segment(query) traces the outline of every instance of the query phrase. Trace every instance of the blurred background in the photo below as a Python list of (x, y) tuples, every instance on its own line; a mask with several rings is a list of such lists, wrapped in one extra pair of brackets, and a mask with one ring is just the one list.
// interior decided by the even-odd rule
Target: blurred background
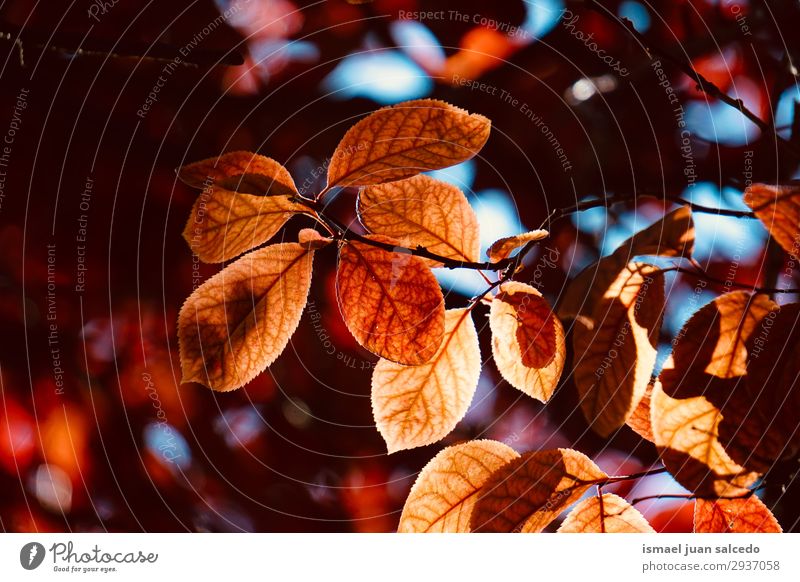
[[(478, 158), (434, 174), (461, 187), (480, 216), (484, 248), (498, 237), (538, 227), (553, 210), (600, 196), (626, 197), (631, 202), (570, 215), (551, 224), (552, 236), (530, 259), (522, 279), (538, 287), (555, 305), (568, 279), (673, 206), (663, 199), (679, 197), (714, 208), (744, 209), (741, 192), (749, 182), (792, 179), (798, 164), (776, 147), (775, 132), (761, 131), (734, 108), (708, 97), (669, 62), (655, 59), (607, 16), (627, 17), (654, 45), (687, 62), (795, 144), (800, 7), (797, 2), (733, 0), (601, 1), (606, 16), (580, 2), (553, 0), (472, 1), (384, 0), (357, 4), (340, 0), (54, 1), (6, 0), (0, 3), (0, 103), (0, 531), (392, 531), (416, 474), (443, 446), (475, 438), (498, 439), (520, 451), (569, 446), (587, 453), (608, 473), (627, 474), (652, 467), (656, 450), (625, 427), (609, 440), (588, 433), (569, 376), (546, 408), (503, 382), (489, 361), (469, 414), (442, 443), (389, 456), (370, 415), (370, 370), (377, 358), (359, 348), (343, 326), (333, 292), (334, 249), (320, 251), (307, 311), (288, 349), (270, 369), (237, 393), (218, 394), (196, 384), (180, 385), (175, 322), (183, 300), (219, 267), (199, 264), (180, 235), (197, 193), (176, 182), (175, 167), (232, 150), (258, 151), (287, 165), (303, 193), (312, 194), (324, 185), (323, 165), (348, 127), (368, 111), (403, 100), (433, 97), (487, 116), (494, 122), (492, 136)], [(713, 274), (747, 283), (796, 288), (795, 272), (757, 221), (697, 213), (697, 259)], [(684, 320), (722, 289), (670, 273), (661, 358)], [(795, 529), (800, 511), (794, 479), (796, 462), (777, 467), (762, 495), (786, 530)], [(691, 531), (692, 501), (664, 499), (636, 504), (658, 531)], [(482, 285), (472, 274), (440, 273), (450, 307), (462, 306)], [(670, 477), (661, 475), (615, 487), (632, 497), (685, 493)], [(353, 191), (342, 191), (332, 206), (343, 220), (353, 221)], [(484, 358), (489, 354), (488, 325), (477, 311)], [(297, 217), (283, 237), (311, 224)]]

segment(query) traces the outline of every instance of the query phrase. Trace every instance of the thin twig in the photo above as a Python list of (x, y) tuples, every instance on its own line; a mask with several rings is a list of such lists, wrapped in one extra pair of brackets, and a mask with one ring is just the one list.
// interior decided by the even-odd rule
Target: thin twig
[(764, 132), (774, 134), (777, 143), (798, 160), (800, 158), (800, 153), (792, 144), (775, 133), (772, 126), (746, 107), (741, 99), (731, 97), (697, 71), (689, 62), (674, 56), (664, 49), (656, 45), (637, 30), (629, 19), (619, 17), (595, 0), (586, 0), (586, 5), (607, 20), (621, 27), (640, 43), (651, 58), (655, 55), (673, 64), (696, 83), (698, 90), (736, 109), (749, 120)]
[(332, 217), (325, 215), (322, 211), (322, 204), (318, 201), (295, 197), (292, 199), (315, 211), (315, 218), (321, 223), (333, 229), (338, 233), (334, 238), (346, 241), (355, 241), (390, 252), (413, 255), (435, 261), (450, 269), (462, 268), (483, 271), (501, 271), (516, 263), (516, 257), (512, 257), (495, 262), (483, 262), (463, 261), (439, 255), (430, 251), (421, 245), (414, 248), (389, 243), (374, 239), (352, 230)]
[(690, 500), (697, 499), (713, 501), (716, 500), (729, 500), (746, 499), (752, 497), (755, 493), (757, 489), (755, 490), (750, 490), (743, 494), (735, 496), (707, 496), (695, 494), (659, 494), (646, 496), (633, 499), (630, 503), (632, 505), (649, 500), (660, 499), (683, 499)]
[(664, 272), (669, 271), (674, 271), (692, 276), (707, 282), (722, 285), (726, 287), (733, 287), (750, 291), (757, 293), (772, 294), (785, 294), (800, 293), (800, 289), (796, 288), (785, 288), (763, 287), (742, 283), (732, 280), (724, 280), (710, 275), (707, 271), (699, 269), (696, 265), (694, 269), (676, 266), (661, 270)]

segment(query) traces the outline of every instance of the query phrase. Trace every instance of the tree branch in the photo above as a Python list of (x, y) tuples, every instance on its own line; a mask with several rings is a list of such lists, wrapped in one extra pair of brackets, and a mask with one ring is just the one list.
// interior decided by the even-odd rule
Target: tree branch
[(800, 152), (792, 144), (775, 133), (773, 124), (766, 122), (745, 106), (742, 100), (731, 97), (693, 68), (689, 62), (674, 56), (664, 49), (656, 45), (637, 30), (628, 18), (619, 18), (596, 0), (586, 0), (587, 7), (602, 16), (602, 17), (627, 31), (632, 37), (636, 39), (648, 54), (651, 59), (655, 55), (674, 65), (697, 84), (698, 90), (736, 109), (749, 120), (764, 132), (773, 134), (777, 143), (796, 159), (800, 161)]
[(772, 294), (783, 294), (800, 293), (800, 289), (796, 288), (784, 288), (762, 287), (752, 285), (738, 282), (733, 280), (724, 280), (711, 275), (697, 266), (693, 269), (677, 266), (661, 270), (664, 271), (674, 271), (692, 276), (710, 283), (718, 284), (727, 287), (733, 287), (750, 291), (757, 293)]

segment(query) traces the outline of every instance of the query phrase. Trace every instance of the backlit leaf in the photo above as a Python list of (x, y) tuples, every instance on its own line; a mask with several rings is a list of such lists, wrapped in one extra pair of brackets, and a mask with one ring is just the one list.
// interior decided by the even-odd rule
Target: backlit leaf
[[(362, 346), (385, 359), (408, 365), (418, 365), (430, 361), (441, 345), (444, 333), (444, 299), (440, 288), (431, 271), (421, 259), (406, 252), (390, 252), (359, 241), (344, 243), (340, 249), (336, 283), (339, 306), (348, 329)], [(391, 244), (391, 239), (374, 235), (368, 238)]]
[(313, 251), (308, 251), (296, 243), (284, 243), (259, 249), (240, 258), (204, 283), (184, 303), (179, 316), (179, 340), (183, 382), (198, 382), (219, 391), (229, 391), (240, 387), (251, 380), (273, 362), (284, 349), (300, 320), (310, 286)]
[(747, 376), (725, 395), (718, 396), (723, 418), (720, 428), (720, 439), (732, 458), (749, 469), (766, 472), (778, 461), (797, 457), (800, 447), (800, 431), (797, 426), (800, 407), (800, 317), (800, 304), (794, 303), (781, 306), (779, 310), (770, 311), (750, 335), (747, 344)]
[(305, 248), (315, 250), (323, 248), (333, 242), (333, 239), (322, 236), (317, 230), (309, 228), (303, 228), (298, 233), (298, 243)]
[(800, 184), (784, 185), (752, 184), (745, 190), (744, 201), (754, 212), (781, 247), (796, 259), (800, 258)]
[(639, 263), (632, 263), (621, 271), (615, 281), (611, 283), (602, 299), (596, 304), (590, 318), (578, 318), (573, 328), (573, 343), (575, 355), (574, 377), (583, 413), (593, 430), (602, 436), (607, 436), (625, 424), (647, 390), (655, 364), (661, 319), (665, 304), (663, 276), (655, 266)]
[(398, 528), (398, 532), (440, 532), (465, 533), (470, 531), (470, 519), (479, 490), (493, 473), (510, 461), (520, 456), (515, 451), (503, 443), (489, 440), (477, 440), (446, 448), (437, 454), (421, 471), (405, 503)]
[[(399, 241), (402, 246), (413, 248), (421, 246), (438, 255), (460, 261), (474, 262), (479, 260), (480, 246), (477, 217), (463, 193), (456, 187), (425, 175), (419, 175), (405, 180), (366, 187), (361, 192), (358, 199), (358, 212), (362, 223), (373, 233), (391, 237)], [(432, 261), (433, 266), (440, 266)]]
[(557, 449), (528, 453), (508, 463), (494, 473), (483, 486), (472, 514), (471, 523), (473, 531), (494, 532), (538, 532), (545, 528), (568, 506), (575, 502), (595, 483), (608, 477), (587, 456), (571, 449)]
[(297, 195), (297, 190), (293, 180), (287, 169), (273, 159), (261, 155), (243, 151), (225, 153), (220, 157), (206, 159), (183, 167), (178, 170), (178, 177), (187, 184), (197, 188), (206, 188), (214, 184), (227, 190), (259, 195), (287, 196)]
[(280, 195), (259, 196), (232, 191), (213, 186), (202, 193), (196, 201), (183, 233), (184, 238), (201, 260), (207, 262), (219, 262), (226, 261), (266, 242), (273, 237), (294, 214), (311, 212), (308, 208), (292, 200), (290, 196)]
[(752, 495), (745, 498), (737, 499), (696, 500), (694, 512), (694, 532), (699, 533), (782, 533), (782, 529), (772, 513), (757, 496)]
[(779, 307), (765, 295), (734, 291), (716, 298), (693, 315), (673, 341), (673, 353), (665, 363), (660, 375), (661, 389), (654, 390), (651, 406), (651, 418), (656, 445), (661, 449), (664, 463), (682, 485), (701, 494), (732, 496), (743, 494), (758, 475), (749, 472), (730, 457), (720, 441), (720, 428), (725, 415), (723, 408), (731, 405), (732, 398), (737, 398), (747, 370), (747, 344), (762, 320)]
[(620, 245), (614, 253), (587, 267), (570, 282), (557, 307), (559, 318), (568, 319), (580, 316), (591, 316), (591, 312), (606, 292), (609, 287), (633, 257), (650, 255), (670, 257), (684, 256), (690, 258), (694, 247), (695, 233), (691, 212), (688, 206), (684, 206), (664, 216), (661, 220), (635, 234)]
[(503, 378), (517, 389), (543, 402), (549, 400), (558, 384), (563, 369), (566, 352), (563, 327), (547, 302), (536, 289), (523, 283), (510, 281), (501, 285), (498, 293), (491, 302), (490, 325), (492, 332), (492, 347), (494, 360)]
[(497, 262), (510, 256), (512, 252), (518, 248), (523, 246), (530, 242), (544, 239), (550, 234), (545, 230), (536, 230), (513, 236), (502, 238), (494, 242), (487, 250), (487, 255), (491, 262)]
[(691, 257), (694, 249), (695, 231), (690, 206), (683, 206), (666, 215), (660, 220), (634, 235), (621, 244), (614, 254), (626, 262), (636, 256)]
[(567, 516), (559, 528), (557, 533), (656, 533), (641, 513), (626, 501), (617, 495), (606, 493), (602, 497), (594, 496), (586, 499), (579, 503)]
[[(625, 423), (641, 437), (650, 442), (654, 442), (651, 420), (651, 397), (653, 389), (653, 383), (649, 384), (645, 393), (632, 413)], [(657, 378), (654, 383), (660, 383)]]
[(718, 297), (695, 313), (684, 326), (673, 342), (673, 350), (671, 358), (665, 365), (660, 377), (665, 393), (677, 397), (705, 395), (715, 403), (727, 398), (737, 379), (747, 373), (747, 341), (767, 314), (778, 309), (777, 305), (764, 294), (753, 295), (743, 291), (734, 291)]
[(755, 473), (750, 473), (731, 459), (718, 440), (718, 431), (721, 418), (719, 410), (704, 396), (675, 399), (666, 394), (660, 385), (655, 385), (651, 400), (651, 417), (654, 442), (659, 449), (664, 465), (680, 484), (699, 495), (714, 496), (733, 496), (745, 494), (757, 477)]
[(360, 121), (347, 132), (334, 152), (328, 170), (328, 186), (362, 186), (378, 184), (407, 178), (425, 171), (439, 169), (460, 163), (475, 156), (488, 139), (491, 123), (487, 118), (477, 114), (471, 114), (459, 108), (437, 100), (424, 99), (405, 102), (378, 110)]
[(478, 384), (481, 368), (481, 359), (478, 338), (469, 309), (454, 309), (446, 312), (444, 338), (439, 349), (430, 361), (418, 366), (406, 366), (382, 359), (377, 364), (372, 375), (372, 406), (376, 425), (387, 444), (389, 453), (434, 443), (448, 435), (466, 413)]

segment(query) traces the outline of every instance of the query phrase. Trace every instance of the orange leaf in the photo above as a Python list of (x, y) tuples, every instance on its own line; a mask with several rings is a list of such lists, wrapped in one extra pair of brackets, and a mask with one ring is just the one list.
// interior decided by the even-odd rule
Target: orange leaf
[(607, 493), (599, 497), (595, 496), (586, 499), (579, 503), (567, 516), (559, 528), (557, 533), (656, 533), (641, 513), (626, 501), (617, 495)]
[(663, 464), (680, 484), (699, 495), (716, 496), (733, 496), (747, 494), (747, 489), (757, 478), (756, 474), (748, 472), (730, 458), (718, 440), (718, 430), (721, 417), (718, 409), (705, 396), (677, 399), (672, 398), (657, 384), (653, 389), (651, 401), (651, 418), (654, 441), (660, 451)]
[(228, 190), (258, 195), (289, 196), (298, 194), (293, 180), (287, 169), (273, 159), (261, 155), (243, 151), (227, 153), (216, 158), (211, 158), (190, 164), (179, 169), (178, 177), (187, 184), (197, 188), (206, 188), (214, 184)]
[[(421, 246), (438, 255), (460, 261), (475, 262), (479, 260), (480, 246), (477, 217), (463, 193), (456, 187), (425, 175), (419, 175), (408, 179), (364, 188), (358, 197), (358, 211), (361, 221), (371, 232), (392, 237), (406, 247)], [(431, 260), (432, 266), (441, 266)]]
[(751, 334), (747, 342), (747, 374), (744, 380), (718, 397), (723, 419), (720, 425), (720, 439), (733, 459), (751, 469), (766, 472), (779, 460), (795, 458), (800, 450), (800, 432), (797, 428), (797, 412), (800, 408), (800, 325), (800, 304), (792, 303), (769, 312)]
[(764, 294), (753, 295), (743, 291), (734, 291), (718, 297), (695, 313), (684, 326), (673, 342), (674, 349), (660, 376), (665, 393), (678, 397), (704, 395), (714, 402), (726, 400), (737, 379), (747, 374), (747, 342), (765, 316), (779, 307)]
[(493, 473), (510, 461), (520, 456), (515, 451), (503, 443), (489, 440), (476, 440), (446, 448), (438, 453), (421, 471), (405, 503), (398, 528), (401, 533), (444, 532), (465, 533), (470, 531), (470, 519), (479, 490)]
[(193, 293), (184, 304), (179, 315), (179, 332), (180, 356), (184, 382), (195, 381), (219, 391), (228, 391), (241, 387), (271, 365), (284, 349), (300, 320), (310, 286), (313, 251), (308, 251), (296, 243), (282, 243), (254, 251), (239, 259), (208, 280)]
[[(641, 437), (650, 442), (654, 442), (651, 420), (651, 398), (654, 384), (650, 383), (647, 388), (639, 403), (627, 420), (626, 424)], [(660, 383), (657, 378), (653, 383)]]
[(566, 352), (563, 327), (547, 302), (535, 288), (522, 283), (510, 281), (500, 286), (499, 292), (491, 302), (490, 325), (492, 332), (492, 345), (494, 360), (503, 378), (517, 389), (543, 402), (549, 400), (558, 384), (563, 369)]
[[(445, 312), (442, 292), (433, 274), (421, 259), (406, 252), (392, 252), (352, 240), (341, 247), (337, 272), (337, 296), (341, 312), (349, 330), (362, 346), (385, 359), (408, 365), (419, 365), (431, 360), (443, 341)], [(367, 238), (392, 245), (391, 239), (374, 235)]]
[(665, 304), (663, 276), (656, 267), (642, 263), (630, 263), (608, 288), (603, 298), (595, 307), (590, 318), (582, 317), (576, 320), (573, 330), (573, 343), (575, 355), (574, 377), (584, 415), (594, 431), (606, 437), (626, 422), (647, 390), (655, 364), (660, 323)]
[(615, 252), (581, 271), (569, 284), (566, 291), (557, 308), (558, 315), (563, 319), (574, 318), (580, 315), (590, 316), (593, 308), (599, 303), (609, 287), (633, 257), (650, 255), (671, 257), (680, 256), (690, 257), (694, 246), (695, 232), (691, 212), (688, 206), (684, 206), (664, 216), (665, 217), (626, 240)]
[(765, 184), (753, 184), (745, 190), (744, 201), (754, 212), (780, 246), (797, 260), (800, 256), (800, 185), (786, 185), (776, 186)]
[(378, 110), (356, 124), (345, 135), (333, 154), (328, 170), (328, 186), (366, 186), (408, 178), (425, 171), (439, 169), (460, 163), (475, 156), (488, 139), (491, 123), (482, 115), (472, 114), (441, 101), (425, 99), (405, 102)]
[[(693, 315), (673, 341), (674, 348), (660, 375), (663, 390), (657, 407), (655, 397), (652, 404), (652, 421), (656, 445), (663, 449), (664, 463), (685, 487), (714, 495), (739, 495), (756, 478), (729, 456), (720, 440), (720, 434), (726, 424), (730, 426), (742, 409), (749, 410), (753, 400), (742, 393), (747, 372), (748, 342), (755, 338), (760, 322), (779, 307), (765, 295), (753, 295), (740, 290), (718, 297)], [(726, 413), (732, 418), (723, 425)]]
[(772, 513), (763, 502), (754, 495), (745, 498), (737, 499), (696, 500), (694, 512), (694, 532), (699, 533), (782, 533), (782, 529)]
[(215, 186), (204, 191), (196, 201), (183, 233), (184, 238), (201, 260), (210, 263), (226, 261), (266, 242), (273, 237), (295, 213), (312, 213), (307, 207), (294, 201), (288, 196), (258, 196), (228, 190)]
[(315, 250), (323, 248), (333, 242), (333, 239), (322, 236), (318, 231), (310, 228), (303, 228), (298, 233), (298, 241), (300, 245), (307, 249)]
[(499, 239), (493, 243), (487, 250), (487, 255), (491, 262), (497, 262), (507, 258), (516, 249), (525, 245), (529, 242), (541, 240), (550, 235), (547, 230), (535, 230), (529, 232)]
[(557, 449), (528, 453), (508, 463), (494, 473), (483, 486), (472, 513), (471, 524), (474, 531), (509, 533), (519, 531), (525, 533), (541, 531), (549, 524), (567, 507), (579, 499), (587, 489), (598, 481), (608, 477), (587, 456), (571, 449)]
[(682, 206), (628, 239), (613, 253), (628, 263), (634, 256), (657, 256), (672, 257), (683, 256), (688, 258), (692, 256), (695, 239), (695, 231), (690, 206)]
[(387, 444), (389, 453), (422, 446), (436, 442), (448, 435), (467, 412), (477, 386), (481, 369), (481, 359), (477, 333), (468, 309), (455, 309), (446, 311), (444, 339), (438, 351), (429, 362), (418, 366), (405, 366), (383, 359), (377, 363), (372, 376), (372, 406), (376, 425)]

